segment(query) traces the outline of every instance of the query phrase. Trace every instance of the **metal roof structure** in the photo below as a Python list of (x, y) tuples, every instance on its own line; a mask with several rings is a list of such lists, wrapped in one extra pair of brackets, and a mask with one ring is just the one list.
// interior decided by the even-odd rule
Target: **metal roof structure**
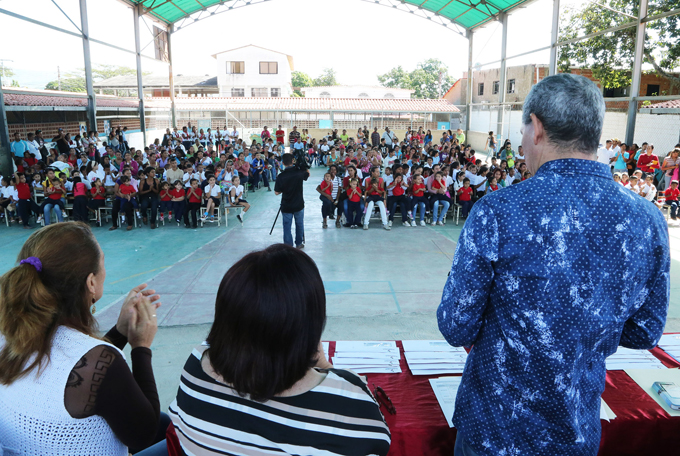
[[(207, 75), (203, 76), (197, 75), (174, 75), (174, 82), (175, 86), (188, 87), (194, 87), (198, 88), (205, 87), (217, 88), (218, 84), (217, 77)], [(106, 79), (92, 83), (95, 88), (115, 89), (116, 88), (137, 88), (137, 79), (135, 75), (123, 75)], [(144, 76), (143, 87), (155, 88), (156, 87), (168, 87), (168, 77), (155, 75)]]
[[(381, 0), (362, 0), (366, 2), (401, 10), (422, 17), (444, 26), (451, 26), (453, 31), (457, 29), (459, 34), (464, 35), (466, 30), (472, 30), (492, 21), (498, 20), (503, 13), (507, 13), (516, 8), (525, 5), (534, 0)], [(202, 19), (243, 7), (264, 2), (270, 0), (120, 0), (132, 6), (140, 5), (143, 9), (142, 14), (153, 17), (157, 21), (170, 26), (174, 26), (178, 30)]]

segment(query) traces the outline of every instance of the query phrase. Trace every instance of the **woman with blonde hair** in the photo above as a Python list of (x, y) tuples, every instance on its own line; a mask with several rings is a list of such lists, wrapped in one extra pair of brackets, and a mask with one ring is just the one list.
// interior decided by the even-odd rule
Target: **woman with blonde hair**
[[(68, 222), (48, 226), (30, 236), (19, 253), (18, 264), (0, 278), (0, 447), (8, 454), (25, 454), (126, 456), (161, 440), (168, 422), (161, 423), (160, 406), (151, 364), (150, 346), (157, 330), (156, 313), (159, 297), (144, 284), (132, 289), (125, 300), (117, 323), (102, 340), (97, 337), (97, 325), (93, 316), (96, 302), (102, 297), (105, 277), (104, 255), (89, 227), (80, 222)], [(125, 361), (122, 349), (129, 342), (131, 346), (132, 373)]]

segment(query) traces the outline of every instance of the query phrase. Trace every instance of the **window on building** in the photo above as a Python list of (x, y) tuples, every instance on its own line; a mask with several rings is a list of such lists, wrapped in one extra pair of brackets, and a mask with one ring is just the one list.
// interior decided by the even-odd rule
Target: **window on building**
[(478, 94), (479, 96), (483, 96), (484, 94), (484, 83), (479, 83), (478, 86)]
[(321, 92), (319, 96), (321, 98), (330, 98), (330, 93), (326, 91), (322, 92)]
[(243, 97), (245, 96), (244, 89), (242, 88), (232, 88), (231, 91), (231, 97)]
[(360, 93), (358, 96), (358, 98), (369, 98), (369, 95), (366, 93)]
[(390, 93), (386, 93), (383, 98), (387, 99), (391, 99), (395, 98), (394, 94)]
[(507, 89), (507, 93), (515, 93), (515, 88), (516, 84), (515, 83), (515, 79), (509, 79), (507, 85), (508, 83)]
[(271, 88), (271, 97), (280, 97), (280, 89), (278, 88)]
[(493, 86), (492, 93), (494, 94), (498, 94), (499, 92), (499, 81), (495, 81), (493, 82)]
[(251, 96), (254, 97), (267, 97), (268, 95), (268, 89), (266, 88), (251, 88)]
[(647, 84), (646, 96), (656, 96), (660, 95), (660, 85), (656, 84), (657, 85), (651, 84)]
[(628, 94), (628, 88), (626, 87), (624, 88), (605, 88), (603, 91), (603, 96), (606, 98), (611, 98), (626, 97)]
[(245, 72), (245, 62), (241, 61), (230, 61), (226, 62), (226, 73), (229, 74), (244, 74)]
[(278, 63), (276, 62), (260, 62), (260, 74), (278, 74)]

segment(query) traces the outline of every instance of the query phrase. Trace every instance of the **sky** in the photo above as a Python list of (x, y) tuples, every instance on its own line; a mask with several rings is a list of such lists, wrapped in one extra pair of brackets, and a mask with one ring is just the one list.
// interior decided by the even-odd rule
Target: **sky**
[[(406, 13), (359, 0), (275, 0), (234, 10), (199, 21), (172, 35), (174, 74), (215, 75), (217, 70), (212, 54), (250, 44), (276, 50), (293, 56), (295, 69), (316, 77), (326, 68), (335, 68), (339, 84), (378, 85), (378, 76), (399, 65), (409, 71), (415, 69), (418, 63), (430, 58), (440, 59), (448, 66), (450, 75), (457, 79), (467, 70), (468, 44), (466, 39), (444, 27)], [(3, 63), (13, 69), (21, 86), (43, 88), (48, 81), (56, 79), (58, 66), (62, 76), (83, 67), (82, 39), (0, 14), (0, 59), (12, 60)], [(538, 0), (510, 15), (508, 29), (508, 57), (550, 44), (552, 0)], [(88, 0), (90, 36), (133, 51), (134, 37), (132, 10), (117, 0)], [(76, 32), (76, 28), (51, 0), (0, 0), (0, 8)], [(482, 65), (500, 59), (501, 27), (497, 21), (475, 31), (473, 62), (486, 69), (500, 64)], [(135, 67), (134, 55), (92, 43), (92, 64), (108, 64)], [(140, 23), (141, 44), (144, 55), (153, 56), (152, 21), (148, 18)], [(543, 51), (509, 60), (508, 65), (548, 63), (549, 51)], [(54, 0), (79, 28), (79, 0)], [(168, 74), (167, 64), (142, 58), (143, 71), (161, 75)]]

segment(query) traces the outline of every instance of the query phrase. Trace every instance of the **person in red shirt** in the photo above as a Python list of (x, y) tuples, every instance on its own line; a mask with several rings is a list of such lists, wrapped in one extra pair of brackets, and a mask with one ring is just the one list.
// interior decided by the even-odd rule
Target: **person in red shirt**
[(79, 176), (73, 177), (73, 194), (74, 198), (73, 203), (73, 220), (88, 223), (88, 199), (87, 197), (88, 189)]
[[(411, 221), (408, 215), (408, 210), (410, 205), (405, 194), (408, 187), (407, 186), (402, 175), (398, 173), (394, 175), (394, 179), (388, 187), (392, 189), (392, 197), (390, 200), (390, 212), (389, 219), (391, 223), (394, 219), (394, 215), (397, 205), (399, 205), (402, 219), (402, 225), (411, 227)], [(413, 222), (413, 226), (415, 226), (415, 222)]]
[(281, 124), (280, 126), (279, 124), (278, 129), (275, 133), (276, 139), (277, 144), (284, 144), (285, 134), (284, 130), (283, 130)]
[(411, 206), (413, 213), (414, 222), (418, 214), (418, 208), (420, 208), (420, 226), (426, 226), (424, 219), (426, 211), (429, 211), (429, 200), (425, 195), (426, 187), (422, 175), (416, 174), (413, 178), (410, 190), (412, 197), (411, 202)]
[(463, 180), (463, 186), (457, 191), (459, 202), (462, 207), (462, 216), (467, 217), (473, 205), (472, 200), (473, 189), (470, 186), (470, 181), (468, 177)]
[(359, 181), (355, 176), (349, 180), (349, 186), (347, 190), (347, 204), (346, 217), (352, 229), (357, 229), (361, 223), (361, 219), (363, 211), (361, 207), (362, 193), (359, 185)]
[[(199, 187), (199, 183), (197, 179), (191, 179), (190, 182), (191, 187), (187, 189), (186, 197), (187, 201), (186, 210), (184, 214), (184, 222), (186, 228), (197, 228), (197, 213), (201, 206), (202, 196), (202, 191)], [(191, 226), (189, 223), (189, 215), (191, 212)]]
[(645, 154), (641, 154), (639, 158), (638, 157), (637, 168), (641, 170), (646, 173), (654, 173), (655, 169), (660, 169), (660, 165), (658, 157), (654, 153), (653, 155), (654, 146), (650, 144), (647, 148)]
[(171, 206), (174, 213), (177, 224), (179, 227), (186, 204), (185, 192), (184, 187), (182, 181), (178, 180), (175, 181), (173, 190), (170, 191), (171, 201), (172, 205)]
[(380, 178), (380, 169), (378, 166), (371, 168), (371, 176), (365, 180), (365, 185), (366, 211), (364, 219), (363, 229), (368, 231), (370, 218), (373, 212), (374, 205), (377, 205), (379, 209), (382, 223), (385, 230), (391, 230), (391, 228), (388, 224), (385, 202), (386, 196), (386, 191), (384, 182), (382, 178)]
[(38, 218), (42, 213), (39, 207), (32, 198), (31, 189), (30, 185), (26, 182), (26, 178), (25, 174), (17, 172), (15, 175), (15, 187), (17, 192), (18, 202), (18, 210), (24, 229), (30, 229), (29, 220), (32, 213), (36, 214)]
[(172, 197), (169, 183), (164, 181), (161, 185), (160, 195), (160, 221), (163, 222), (164, 218), (164, 212), (168, 211), (168, 221), (172, 221)]
[(678, 188), (678, 180), (673, 180), (670, 187), (665, 192), (665, 204), (670, 206), (670, 214), (673, 221), (677, 220), (677, 212), (679, 203), (678, 199), (680, 195), (680, 191)]
[(327, 218), (333, 214), (335, 201), (332, 196), (333, 187), (332, 178), (330, 172), (324, 173), (324, 180), (318, 185), (316, 190), (319, 192), (322, 203), (322, 213), (323, 221), (322, 226), (324, 229), (327, 228)]
[(105, 206), (106, 190), (100, 178), (96, 178), (90, 190), (91, 198), (88, 204), (88, 208), (96, 217), (96, 226), (101, 228), (101, 221), (99, 215), (99, 208), (103, 207)]

